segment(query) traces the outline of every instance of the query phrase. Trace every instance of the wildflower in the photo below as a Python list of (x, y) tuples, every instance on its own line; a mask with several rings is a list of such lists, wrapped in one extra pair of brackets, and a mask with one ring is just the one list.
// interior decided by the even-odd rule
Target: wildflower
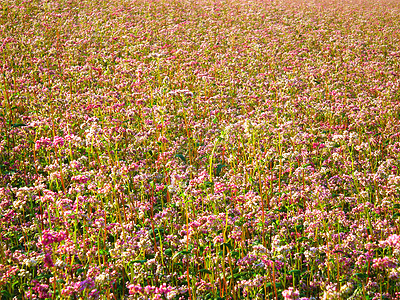
[(95, 279), (95, 282), (101, 285), (106, 284), (104, 283), (108, 282), (109, 278), (109, 274), (107, 273), (103, 273), (99, 274)]
[(44, 246), (46, 246), (50, 244), (61, 242), (61, 241), (65, 240), (66, 236), (64, 232), (57, 232), (49, 230), (45, 230), (42, 232), (41, 243)]
[(57, 147), (65, 145), (64, 144), (64, 138), (57, 136), (56, 135), (53, 139), (53, 144), (52, 142), (53, 147)]
[(396, 248), (400, 248), (400, 235), (394, 234), (390, 235), (386, 240), (385, 243), (389, 246)]
[(93, 279), (92, 278), (88, 278), (82, 281), (74, 283), (74, 287), (76, 290), (81, 292), (87, 289), (91, 289), (95, 287), (95, 283)]
[(348, 282), (342, 286), (340, 290), (341, 295), (345, 296), (351, 294), (354, 288), (354, 287), (353, 283), (349, 282)]
[(82, 184), (87, 183), (89, 179), (87, 176), (83, 175), (77, 175), (75, 176), (74, 176), (70, 179), (72, 180)]
[(37, 265), (38, 261), (36, 259), (32, 258), (28, 259), (27, 257), (26, 259), (24, 259), (23, 263), (28, 267), (33, 267)]
[(335, 284), (328, 284), (325, 288), (322, 299), (325, 300), (333, 300), (340, 299), (340, 293), (341, 292), (337, 291), (337, 288)]
[(293, 299), (298, 300), (299, 298), (299, 291), (294, 289), (293, 287), (289, 287), (288, 289), (283, 291), (282, 294), (282, 295), (284, 298), (285, 299)]
[(35, 284), (37, 285), (33, 288), (33, 292), (34, 291), (38, 294), (38, 298), (41, 299), (51, 298), (51, 293), (49, 291), (49, 286), (46, 284)]
[(372, 267), (376, 269), (386, 269), (395, 268), (397, 265), (397, 260), (393, 258), (388, 257), (385, 257), (381, 258), (377, 258), (373, 259), (373, 263)]
[(46, 253), (43, 260), (45, 267), (49, 268), (54, 266), (53, 259), (52, 261), (52, 256), (50, 252)]
[(58, 260), (54, 263), (55, 267), (60, 268), (64, 267), (65, 265), (64, 261), (60, 260), (62, 259), (56, 259)]
[(37, 151), (41, 149), (43, 147), (47, 147), (51, 145), (52, 143), (50, 139), (46, 137), (43, 137), (41, 138), (35, 142), (35, 150)]

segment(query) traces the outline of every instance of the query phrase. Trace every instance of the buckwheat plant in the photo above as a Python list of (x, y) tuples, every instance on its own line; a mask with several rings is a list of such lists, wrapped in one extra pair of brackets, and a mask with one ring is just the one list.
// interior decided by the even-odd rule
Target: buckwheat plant
[(3, 299), (400, 299), (400, 2), (395, 0), (106, 0), (2, 0), (0, 7), (0, 290)]

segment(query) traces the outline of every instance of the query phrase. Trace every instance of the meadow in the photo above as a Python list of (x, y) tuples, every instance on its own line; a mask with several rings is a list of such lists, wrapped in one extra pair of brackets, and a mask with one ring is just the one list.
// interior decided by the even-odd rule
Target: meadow
[(190, 0), (2, 0), (0, 6), (0, 299), (235, 299), (376, 299), (400, 299), (400, 2), (387, 0), (331, 1)]

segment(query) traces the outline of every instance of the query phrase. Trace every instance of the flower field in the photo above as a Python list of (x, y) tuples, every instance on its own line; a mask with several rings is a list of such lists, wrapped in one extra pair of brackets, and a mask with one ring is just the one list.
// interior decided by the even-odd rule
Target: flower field
[(192, 0), (3, 0), (0, 4), (0, 283), (1, 299), (288, 299), (400, 299), (400, 2), (393, 0), (326, 1)]

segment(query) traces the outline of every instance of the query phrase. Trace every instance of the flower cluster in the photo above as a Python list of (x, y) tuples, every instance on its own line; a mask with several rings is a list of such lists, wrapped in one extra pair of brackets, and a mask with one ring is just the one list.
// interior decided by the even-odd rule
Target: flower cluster
[(163, 0), (41, 1), (3, 0), (0, 21), (0, 289), (4, 299), (389, 299), (399, 299), (400, 283), (400, 2), (391, 0), (295, 0), (264, 1), (258, 0)]

